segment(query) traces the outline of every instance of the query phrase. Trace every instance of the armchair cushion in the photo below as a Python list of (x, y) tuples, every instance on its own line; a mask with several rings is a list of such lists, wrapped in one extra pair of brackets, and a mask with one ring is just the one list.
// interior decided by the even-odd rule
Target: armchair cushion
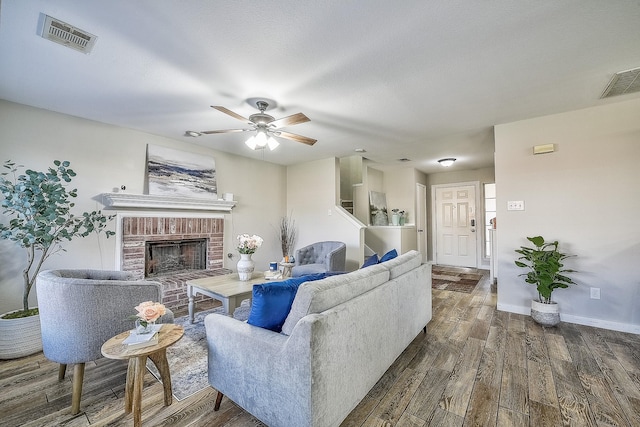
[(301, 284), (308, 281), (318, 280), (325, 277), (324, 273), (308, 275), (292, 278), (282, 281), (253, 285), (251, 309), (247, 323), (252, 325), (272, 330), (276, 332), (280, 332), (285, 320), (288, 315), (299, 286)]

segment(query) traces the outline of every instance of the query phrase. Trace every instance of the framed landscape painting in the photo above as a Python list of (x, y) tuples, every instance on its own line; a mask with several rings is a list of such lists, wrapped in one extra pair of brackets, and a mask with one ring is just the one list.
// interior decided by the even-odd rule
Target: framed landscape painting
[(147, 163), (148, 195), (155, 195), (174, 196), (216, 200), (217, 192), (215, 158), (193, 153), (148, 144), (147, 149)]
[(384, 226), (389, 225), (387, 211), (386, 195), (387, 194), (375, 191), (370, 191), (370, 219), (371, 225), (378, 226)]

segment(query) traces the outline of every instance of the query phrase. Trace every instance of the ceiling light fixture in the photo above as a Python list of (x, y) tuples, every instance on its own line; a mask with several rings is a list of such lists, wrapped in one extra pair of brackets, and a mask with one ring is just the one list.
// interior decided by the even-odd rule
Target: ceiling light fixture
[(437, 161), (439, 162), (442, 166), (447, 167), (451, 166), (456, 160), (456, 158), (444, 158)]
[(246, 140), (245, 143), (249, 148), (253, 150), (258, 150), (263, 149), (268, 146), (270, 150), (273, 150), (279, 146), (279, 142), (272, 136), (268, 135), (266, 131), (258, 128), (255, 135), (253, 135)]

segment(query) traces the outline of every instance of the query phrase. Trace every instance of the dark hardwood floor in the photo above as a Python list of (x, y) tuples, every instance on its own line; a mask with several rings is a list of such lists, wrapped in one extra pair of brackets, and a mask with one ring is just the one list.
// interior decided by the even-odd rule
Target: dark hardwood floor
[[(640, 426), (640, 336), (565, 323), (553, 328), (541, 328), (527, 316), (496, 311), (496, 294), (491, 290), (487, 273), (472, 294), (433, 290), (433, 318), (428, 327), (428, 333), (419, 335), (344, 422), (342, 426), (412, 426)], [(57, 366), (39, 354), (11, 361), (0, 361), (0, 426), (133, 426), (132, 416), (122, 413), (126, 367), (126, 363), (104, 359), (87, 364), (81, 414), (70, 416), (71, 375), (63, 382), (57, 382)], [(142, 419), (145, 426), (220, 426), (229, 427), (262, 426), (260, 422), (225, 398), (219, 412), (214, 412), (215, 390), (208, 389), (168, 407), (163, 407), (162, 386), (148, 372), (145, 376)]]

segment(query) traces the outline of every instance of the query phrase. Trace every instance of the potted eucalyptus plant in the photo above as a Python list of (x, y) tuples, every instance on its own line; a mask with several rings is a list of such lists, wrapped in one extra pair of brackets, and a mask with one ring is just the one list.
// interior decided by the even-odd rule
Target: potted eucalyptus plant
[(536, 286), (539, 298), (532, 300), (531, 314), (534, 321), (544, 326), (555, 326), (560, 322), (559, 305), (551, 300), (552, 292), (556, 289), (566, 288), (575, 283), (566, 273), (572, 273), (576, 271), (564, 268), (563, 259), (574, 256), (563, 253), (558, 250), (559, 241), (546, 242), (542, 236), (526, 237), (535, 247), (528, 247), (522, 246), (514, 251), (520, 255), (515, 262), (518, 267), (525, 268), (530, 271), (519, 276), (525, 276), (525, 282)]
[(13, 311), (0, 315), (0, 359), (7, 359), (24, 356), (41, 350), (40, 323), (37, 307), (29, 307), (28, 298), (43, 263), (52, 255), (64, 250), (62, 246), (64, 242), (80, 237), (85, 237), (94, 232), (98, 233), (104, 230), (107, 237), (116, 233), (105, 230), (108, 222), (114, 216), (105, 216), (99, 210), (76, 215), (70, 211), (74, 206), (72, 199), (77, 197), (77, 189), (68, 189), (67, 186), (76, 175), (68, 161), (54, 160), (54, 166), (43, 172), (26, 169), (23, 174), (18, 175), (18, 169), (24, 167), (9, 160), (4, 163), (5, 172), (0, 173), (0, 205), (3, 209), (3, 221), (8, 217), (9, 223), (0, 222), (0, 239), (12, 241), (26, 251), (26, 263), (22, 271), (23, 288), (22, 309)]

